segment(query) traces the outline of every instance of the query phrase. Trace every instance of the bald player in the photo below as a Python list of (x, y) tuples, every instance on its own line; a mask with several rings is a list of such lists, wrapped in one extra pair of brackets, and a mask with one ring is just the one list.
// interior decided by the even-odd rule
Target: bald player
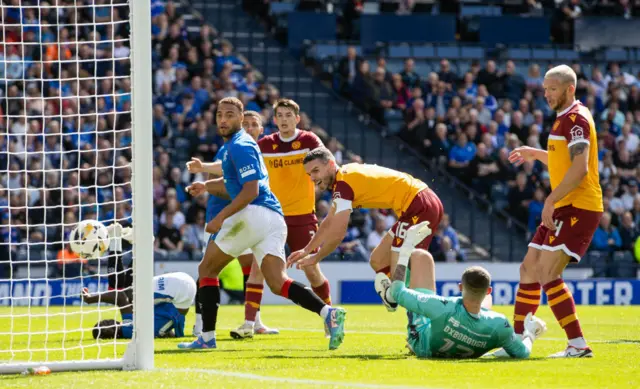
[[(389, 274), (395, 266), (408, 228), (422, 222), (426, 222), (435, 230), (439, 224), (444, 212), (440, 199), (425, 183), (405, 173), (375, 165), (353, 163), (339, 166), (331, 152), (325, 148), (319, 148), (308, 153), (304, 159), (304, 168), (311, 178), (321, 190), (333, 190), (333, 200), (331, 210), (321, 225), (317, 233), (305, 248), (290, 255), (288, 259), (288, 266), (298, 263), (298, 267), (313, 266), (337, 248), (342, 241), (346, 233), (351, 212), (355, 208), (376, 208), (393, 209), (399, 219), (371, 254), (370, 263), (376, 273)], [(411, 258), (429, 257), (428, 248), (433, 237), (430, 233), (412, 247)], [(397, 304), (383, 300), (388, 310), (393, 311), (397, 308)], [(318, 253), (311, 254), (318, 248)]]
[(542, 213), (542, 222), (531, 241), (520, 269), (520, 282), (515, 302), (514, 327), (516, 333), (522, 334), (524, 317), (529, 313), (535, 313), (540, 303), (541, 287), (547, 295), (550, 307), (568, 339), (568, 345), (565, 350), (550, 356), (559, 358), (574, 357), (592, 357), (593, 353), (584, 338), (578, 318), (573, 297), (562, 279), (562, 273), (570, 262), (578, 263), (588, 248), (603, 212), (603, 197), (599, 182), (597, 136), (593, 116), (575, 97), (577, 78), (575, 73), (569, 66), (561, 65), (551, 69), (546, 73), (543, 84), (547, 102), (557, 115), (550, 134), (547, 151), (524, 146), (513, 150), (509, 157), (510, 161), (518, 166), (527, 161), (539, 161), (548, 167), (551, 182), (552, 192), (546, 199)]

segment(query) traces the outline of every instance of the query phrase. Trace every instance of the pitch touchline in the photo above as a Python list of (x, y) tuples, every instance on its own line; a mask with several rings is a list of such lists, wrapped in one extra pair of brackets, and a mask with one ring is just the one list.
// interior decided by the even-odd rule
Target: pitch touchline
[[(394, 331), (377, 331), (355, 330), (345, 330), (345, 333), (349, 333), (369, 335), (406, 335), (406, 332)], [(593, 343), (609, 343), (614, 341), (618, 344), (638, 344), (633, 341), (616, 341), (615, 339), (609, 340), (596, 340), (588, 339), (588, 342)], [(320, 332), (324, 333), (324, 330), (314, 329), (288, 328), (278, 328), (283, 331), (300, 332)], [(566, 341), (566, 338), (555, 338), (543, 337), (535, 341), (538, 341), (542, 340), (547, 341)], [(230, 328), (224, 330), (231, 330), (236, 328)]]
[(231, 377), (250, 380), (275, 382), (280, 383), (286, 383), (312, 385), (327, 385), (344, 387), (357, 388), (384, 389), (436, 389), (434, 388), (429, 388), (413, 386), (403, 386), (376, 384), (356, 383), (352, 383), (340, 381), (316, 380), (279, 377), (275, 376), (266, 376), (248, 373), (236, 372), (222, 370), (191, 368), (159, 368), (154, 371), (178, 373), (197, 373)]

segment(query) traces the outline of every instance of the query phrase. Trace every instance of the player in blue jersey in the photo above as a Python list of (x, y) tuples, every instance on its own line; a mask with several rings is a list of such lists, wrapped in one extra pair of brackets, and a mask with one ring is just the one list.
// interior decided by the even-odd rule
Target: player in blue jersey
[[(392, 283), (384, 273), (377, 273), (375, 285), (376, 290), (385, 303), (396, 303), (406, 308), (409, 320), (408, 329), (407, 346), (417, 357), (456, 358), (478, 358), (494, 348), (504, 348), (506, 355), (515, 358), (527, 358), (530, 354), (533, 341), (546, 331), (546, 324), (541, 320), (529, 314), (525, 320), (525, 330), (522, 338), (515, 333), (508, 320), (504, 315), (482, 308), (483, 302), (491, 292), (491, 277), (486, 270), (478, 266), (470, 267), (463, 273), (460, 288), (463, 297), (444, 298), (435, 294), (435, 266), (431, 255), (425, 251), (422, 256), (411, 256), (416, 244), (432, 233), (428, 222), (423, 222), (409, 228), (399, 254), (399, 258)], [(411, 257), (411, 265), (410, 290), (405, 285), (406, 272)]]
[[(252, 266), (256, 266), (253, 254), (249, 248), (237, 258), (245, 274), (245, 285), (248, 283), (253, 285), (251, 296), (256, 296), (261, 299), (262, 295), (262, 286), (264, 282), (262, 275), (259, 271), (250, 271)], [(213, 162), (205, 163), (194, 157), (187, 165), (188, 172), (195, 173), (208, 173), (210, 179), (218, 178), (222, 176), (221, 163), (220, 159), (221, 153), (217, 153)], [(254, 111), (245, 111), (242, 125), (245, 130), (256, 142), (264, 131), (260, 114)], [(209, 222), (229, 204), (229, 200), (210, 194), (208, 198), (206, 213), (206, 221)], [(251, 335), (255, 334), (266, 335), (272, 335), (279, 334), (278, 330), (267, 327), (261, 320), (260, 310), (258, 309), (254, 317), (254, 330)], [(196, 318), (193, 332), (194, 336), (199, 336), (202, 331), (202, 318), (200, 310), (200, 304), (199, 293), (196, 293)], [(207, 241), (211, 240), (215, 240), (216, 235), (204, 233), (208, 235)], [(233, 330), (230, 335), (235, 338), (239, 338)], [(256, 304), (252, 300), (245, 303), (248, 304)], [(255, 286), (260, 285), (259, 289)], [(256, 302), (259, 306), (260, 301)]]
[[(187, 273), (176, 272), (153, 277), (154, 303), (154, 337), (184, 337), (185, 316), (194, 300), (196, 292), (196, 283)], [(85, 287), (82, 298), (86, 304), (98, 303), (108, 303), (118, 306), (122, 319), (122, 323), (112, 319), (102, 320), (95, 325), (93, 331), (93, 337), (97, 339), (126, 338), (131, 338), (133, 334), (133, 305), (125, 293), (116, 293), (110, 292), (90, 294)]]
[(203, 323), (203, 332), (194, 342), (178, 344), (180, 349), (207, 349), (216, 348), (216, 337), (215, 333), (220, 297), (218, 274), (232, 260), (250, 247), (271, 291), (286, 298), (303, 307), (320, 315), (331, 332), (329, 348), (336, 349), (342, 343), (344, 336), (344, 324), (346, 312), (340, 308), (333, 308), (327, 305), (307, 287), (289, 278), (286, 273), (284, 248), (287, 234), (287, 229), (280, 204), (269, 188), (268, 175), (257, 142), (242, 129), (243, 115), (243, 104), (238, 98), (223, 98), (218, 104), (216, 119), (218, 130), (225, 142), (220, 151), (224, 178), (210, 180), (205, 183), (194, 183), (188, 189), (190, 193), (205, 190), (221, 197), (228, 197), (231, 201), (216, 217), (207, 224), (207, 232), (217, 235), (214, 241), (209, 242), (206, 253), (199, 267), (201, 311)]

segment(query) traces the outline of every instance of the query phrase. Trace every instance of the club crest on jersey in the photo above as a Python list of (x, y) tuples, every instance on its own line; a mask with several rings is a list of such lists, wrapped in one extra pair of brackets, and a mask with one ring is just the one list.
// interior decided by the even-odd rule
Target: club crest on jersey
[(575, 125), (570, 131), (572, 141), (581, 140), (585, 139), (584, 136), (584, 131), (582, 127)]
[(560, 124), (560, 121), (556, 120), (553, 125), (552, 131), (556, 131)]
[(571, 217), (570, 222), (571, 227), (572, 227), (580, 220), (576, 217)]
[(297, 150), (301, 147), (301, 142), (299, 141), (294, 141), (292, 144), (292, 149)]
[(277, 144), (273, 144), (272, 147), (273, 150), (276, 150), (278, 146)]
[(575, 122), (575, 120), (577, 116), (576, 114), (573, 114), (568, 117), (573, 121), (571, 122)]
[(549, 243), (552, 244), (556, 238), (555, 236), (550, 236), (549, 239)]

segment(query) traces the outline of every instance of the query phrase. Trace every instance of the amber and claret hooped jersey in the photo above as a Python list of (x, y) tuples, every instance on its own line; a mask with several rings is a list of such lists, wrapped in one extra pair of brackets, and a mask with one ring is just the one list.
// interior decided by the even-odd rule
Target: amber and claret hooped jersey
[(304, 158), (309, 151), (323, 146), (322, 142), (312, 131), (296, 130), (296, 135), (290, 141), (283, 141), (278, 132), (271, 134), (260, 139), (258, 143), (269, 174), (269, 180), (271, 189), (280, 202), (285, 216), (312, 215), (315, 210), (315, 188), (314, 184), (306, 173), (303, 163)]
[(558, 207), (570, 205), (576, 208), (599, 212), (603, 212), (603, 196), (599, 181), (597, 135), (594, 120), (589, 110), (578, 101), (562, 112), (558, 113), (548, 140), (548, 167), (552, 189), (556, 188), (563, 179), (572, 163), (569, 150), (571, 146), (580, 143), (589, 143), (588, 172), (579, 186), (554, 205)]
[(337, 173), (333, 188), (333, 199), (339, 198), (351, 201), (353, 208), (362, 208), (369, 209), (374, 208), (393, 209), (398, 217), (406, 211), (417, 194), (428, 187), (425, 183), (408, 174), (377, 165), (367, 164), (350, 163), (340, 167)]

